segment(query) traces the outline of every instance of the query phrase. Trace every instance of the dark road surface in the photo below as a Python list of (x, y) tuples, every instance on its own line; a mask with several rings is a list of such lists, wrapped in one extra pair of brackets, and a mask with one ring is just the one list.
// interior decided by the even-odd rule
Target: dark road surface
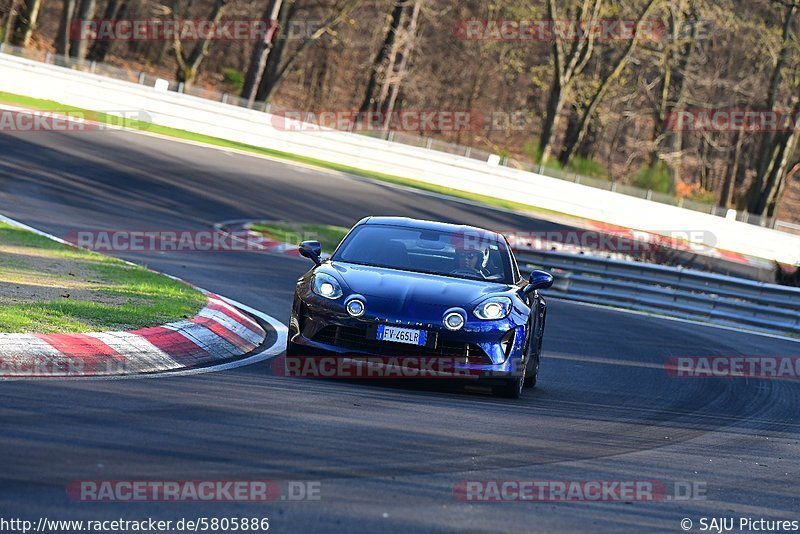
[[(603, 531), (681, 531), (680, 520), (707, 517), (741, 517), (800, 520), (800, 382), (788, 380), (672, 378), (662, 367), (669, 356), (799, 356), (800, 344), (790, 341), (551, 300), (539, 386), (518, 402), (426, 384), (303, 380), (270, 376), (268, 363), (194, 376), (135, 380), (0, 382), (0, 516), (33, 519), (172, 519), (206, 517), (268, 517), (273, 532), (478, 531), (504, 532)], [(403, 215), (505, 229), (540, 230), (554, 227), (551, 223), (287, 164), (124, 132), (0, 134), (0, 213), (60, 236), (86, 229), (203, 230), (220, 221), (244, 218), (277, 218), (349, 226), (365, 215)], [(287, 321), (294, 281), (312, 264), (303, 258), (243, 252), (183, 253), (119, 254), (184, 279)], [(249, 503), (83, 503), (69, 499), (66, 488), (74, 480), (260, 480), (320, 482), (320, 501)], [(674, 484), (695, 484), (705, 490), (705, 499), (646, 502), (463, 502), (454, 497), (454, 486), (464, 480), (568, 480), (658, 481), (671, 490)]]

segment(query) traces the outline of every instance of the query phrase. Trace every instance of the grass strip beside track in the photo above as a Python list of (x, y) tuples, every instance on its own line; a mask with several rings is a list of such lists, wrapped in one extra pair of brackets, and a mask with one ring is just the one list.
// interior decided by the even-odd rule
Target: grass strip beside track
[(31, 232), (0, 223), (0, 332), (37, 333), (58, 333), (132, 329), (162, 324), (194, 316), (208, 301), (204, 295), (190, 286), (165, 276), (111, 257), (67, 246)]
[(259, 221), (247, 225), (248, 229), (261, 233), (270, 238), (283, 243), (297, 244), (307, 240), (316, 240), (321, 243), (323, 252), (332, 253), (350, 229), (337, 226), (277, 221)]

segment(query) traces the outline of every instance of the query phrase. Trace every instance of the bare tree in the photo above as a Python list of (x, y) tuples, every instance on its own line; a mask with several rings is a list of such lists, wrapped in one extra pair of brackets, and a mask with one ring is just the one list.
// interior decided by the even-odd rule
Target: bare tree
[(377, 90), (381, 84), (381, 78), (384, 73), (385, 64), (392, 51), (397, 35), (399, 31), (406, 7), (406, 0), (395, 0), (392, 5), (392, 9), (388, 17), (388, 22), (382, 43), (374, 57), (371, 63), (370, 75), (359, 110), (359, 116), (376, 107)]
[[(787, 131), (782, 131), (771, 134), (764, 132), (758, 158), (757, 173), (747, 193), (749, 211), (753, 213), (772, 215), (783, 187), (786, 172), (797, 146), (798, 136), (796, 125), (792, 124)], [(783, 77), (783, 72), (792, 51), (796, 53), (797, 39), (793, 28), (799, 6), (796, 0), (786, 3), (781, 0), (775, 0), (776, 4), (786, 9), (783, 21), (781, 47), (773, 66), (765, 109), (776, 111), (778, 93)], [(794, 116), (800, 111), (800, 98), (794, 96)], [(793, 92), (795, 96), (800, 91), (800, 87), (794, 86)]]
[[(103, 20), (114, 20), (126, 17), (128, 5), (127, 0), (109, 0), (103, 16)], [(94, 41), (87, 57), (90, 60), (100, 62), (104, 61), (113, 41), (105, 37)]]
[(5, 21), (4, 27), (3, 42), (6, 43), (10, 42), (13, 32), (20, 4), (22, 0), (10, 0), (9, 9)]
[[(194, 46), (191, 52), (187, 56), (180, 38), (180, 32), (176, 32), (173, 45), (177, 64), (176, 76), (178, 83), (190, 84), (195, 80), (199, 68), (202, 62), (207, 56), (214, 38), (213, 32), (210, 32), (203, 36)], [(222, 18), (224, 10), (230, 0), (215, 0), (210, 14), (207, 19), (212, 27), (216, 26)], [(180, 5), (180, 0), (173, 0), (172, 11), (177, 23), (177, 15), (181, 12)]]
[[(540, 161), (544, 164), (551, 158), (553, 139), (558, 128), (561, 112), (565, 104), (568, 92), (578, 76), (582, 73), (592, 56), (594, 50), (595, 32), (591, 31), (585, 38), (574, 38), (568, 48), (559, 32), (553, 32), (552, 54), (553, 58), (553, 70), (551, 83), (545, 111), (545, 116), (539, 141)], [(590, 27), (594, 26), (598, 21), (603, 0), (582, 0), (574, 19), (576, 24), (586, 24)], [(554, 23), (561, 20), (555, 0), (547, 0), (547, 9), (548, 19)], [(588, 12), (589, 19), (585, 18)]]
[(69, 53), (71, 27), (77, 0), (63, 0), (63, 5), (60, 18), (58, 31), (55, 43), (57, 54), (64, 56)]
[(255, 100), (257, 91), (266, 66), (267, 60), (273, 46), (273, 41), (277, 28), (277, 21), (281, 10), (282, 0), (267, 0), (262, 19), (268, 22), (260, 39), (254, 47), (242, 90), (241, 97), (247, 99), (251, 105)]
[(81, 60), (85, 58), (88, 50), (90, 36), (85, 34), (81, 22), (90, 20), (94, 17), (96, 8), (96, 0), (80, 0), (77, 14), (73, 23), (73, 27), (70, 32), (69, 56)]
[(32, 35), (36, 27), (39, 11), (42, 4), (42, 0), (25, 0), (24, 7), (17, 15), (14, 21), (13, 30), (13, 34), (10, 40), (12, 44), (23, 47), (28, 47)]
[[(575, 127), (569, 133), (566, 137), (559, 158), (561, 164), (566, 165), (570, 162), (578, 146), (583, 142), (588, 131), (590, 122), (603, 98), (622, 73), (638, 44), (640, 38), (637, 34), (634, 38), (629, 39), (622, 53), (602, 80), (590, 98), (587, 105), (582, 109)], [(650, 0), (638, 19), (637, 26), (642, 23), (660, 0)]]
[[(333, 13), (325, 20), (309, 35), (304, 36), (299, 45), (292, 52), (287, 52), (288, 35), (280, 34), (273, 42), (273, 47), (267, 58), (264, 70), (256, 95), (256, 101), (269, 101), (277, 86), (295, 62), (307, 48), (335, 29), (364, 0), (345, 0), (341, 5), (333, 8)], [(296, 2), (285, 2), (279, 16), (279, 25), (283, 28), (289, 27), (296, 12)]]

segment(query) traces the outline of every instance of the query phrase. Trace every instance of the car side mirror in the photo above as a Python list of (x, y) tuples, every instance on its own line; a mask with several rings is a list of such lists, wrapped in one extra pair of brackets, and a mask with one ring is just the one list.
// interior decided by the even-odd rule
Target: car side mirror
[(529, 282), (523, 291), (526, 293), (532, 292), (535, 290), (551, 288), (554, 278), (550, 273), (540, 270), (533, 270), (529, 276)]
[(317, 265), (321, 265), (321, 258), (320, 258), (322, 250), (321, 243), (318, 241), (305, 241), (299, 244), (299, 252), (301, 255), (310, 259)]

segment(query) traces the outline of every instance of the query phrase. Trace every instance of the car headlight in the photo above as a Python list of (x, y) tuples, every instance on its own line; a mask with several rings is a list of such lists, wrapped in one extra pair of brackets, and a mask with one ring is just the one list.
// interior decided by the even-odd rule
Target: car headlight
[(316, 273), (313, 280), (312, 289), (314, 293), (325, 298), (334, 300), (339, 298), (344, 294), (339, 283), (334, 276), (324, 273)]
[(492, 297), (482, 302), (474, 309), (474, 313), (479, 319), (486, 320), (495, 320), (504, 318), (509, 315), (512, 305), (511, 299), (507, 297)]

